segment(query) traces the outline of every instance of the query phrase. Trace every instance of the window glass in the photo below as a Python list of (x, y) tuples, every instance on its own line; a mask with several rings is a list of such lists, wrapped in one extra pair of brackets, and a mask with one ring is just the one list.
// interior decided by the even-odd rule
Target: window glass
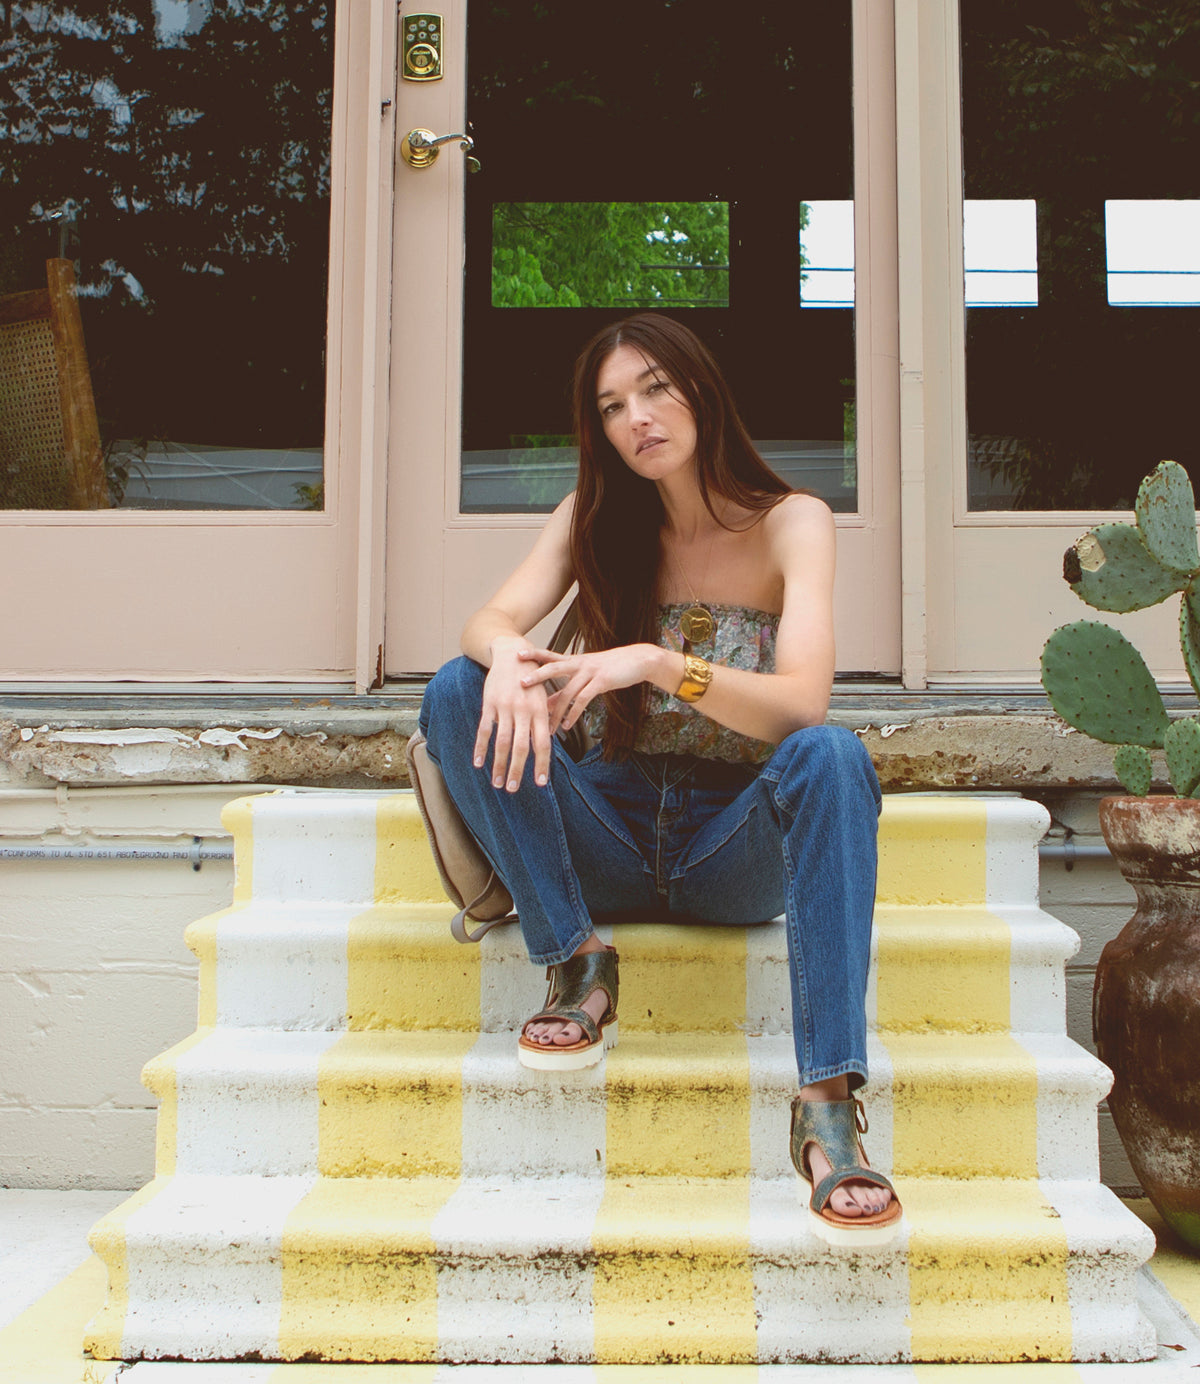
[(0, 508), (319, 509), (323, 506), (324, 363), (329, 221), (333, 5), (321, 0), (112, 0), (104, 5), (49, 3), (6, 6), (0, 65)]
[(966, 307), (1005, 306), (1036, 306), (1038, 301), (1036, 207), (1034, 200), (964, 200), (964, 256)]
[(801, 230), (800, 234), (801, 276), (800, 300), (802, 308), (854, 308), (854, 205), (850, 200), (814, 200), (801, 204)]
[(497, 203), (492, 214), (492, 306), (497, 307), (620, 307), (632, 312), (641, 309), (727, 306), (729, 289), (728, 204), (720, 202), (666, 203)]
[[(1081, 0), (961, 0), (966, 267), (1000, 270), (985, 277), (1007, 285), (1003, 310), (978, 275), (968, 275), (966, 338), (969, 506), (975, 510), (1116, 510), (1132, 508), (1140, 479), (1164, 458), (1176, 458), (1200, 481), (1200, 449), (1192, 404), (1200, 322), (1196, 223), (1191, 210), (1200, 198), (1200, 6)], [(977, 256), (980, 204), (988, 207), (995, 258), (988, 264)], [(1006, 206), (1020, 219), (1001, 229)]]
[(1200, 200), (1146, 200), (1111, 200), (1105, 203), (1106, 256), (1109, 304), (1129, 306), (1200, 306)]
[(581, 43), (579, 8), (540, 0), (472, 1), (469, 22), (467, 115), (481, 168), (465, 177), (466, 259), (463, 350), (461, 510), (475, 513), (549, 510), (572, 488), (577, 462), (570, 442), (570, 375), (578, 349), (601, 326), (644, 307), (681, 316), (711, 347), (730, 382), (745, 422), (769, 461), (793, 484), (814, 488), (838, 511), (856, 509), (854, 312), (801, 310), (853, 306), (851, 5), (845, 0), (822, 6), (772, 5), (738, 10), (716, 0), (614, 0), (603, 9), (595, 41)]

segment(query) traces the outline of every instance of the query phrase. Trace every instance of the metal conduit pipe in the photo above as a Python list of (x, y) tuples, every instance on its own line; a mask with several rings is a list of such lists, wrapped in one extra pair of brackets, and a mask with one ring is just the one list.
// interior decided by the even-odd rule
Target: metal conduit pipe
[(204, 862), (233, 861), (233, 844), (227, 841), (213, 842), (194, 836), (190, 845), (167, 846), (79, 845), (59, 845), (36, 843), (18, 845), (0, 844), (0, 860), (47, 861), (180, 861), (189, 863), (198, 872)]
[(1102, 841), (1092, 841), (1076, 844), (1073, 838), (1044, 841), (1039, 845), (1039, 860), (1044, 861), (1063, 861), (1066, 869), (1070, 872), (1077, 860), (1094, 859), (1111, 859), (1111, 854), (1106, 844)]
[[(44, 843), (17, 845), (0, 844), (0, 860), (47, 861), (87, 861), (176, 860), (189, 862), (198, 871), (204, 862), (232, 861), (234, 856), (232, 842), (211, 842), (195, 836), (188, 846), (53, 845)], [(1038, 846), (1041, 861), (1063, 861), (1069, 870), (1077, 860), (1110, 858), (1108, 847), (1101, 840), (1077, 844), (1070, 838), (1044, 841)]]

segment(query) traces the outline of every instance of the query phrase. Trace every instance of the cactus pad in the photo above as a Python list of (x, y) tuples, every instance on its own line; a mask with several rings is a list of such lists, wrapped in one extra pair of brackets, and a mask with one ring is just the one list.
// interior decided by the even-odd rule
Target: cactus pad
[(1180, 614), (1180, 641), (1185, 667), (1194, 690), (1200, 695), (1200, 620), (1197, 616), (1197, 608), (1200, 604), (1200, 593), (1189, 587), (1181, 603)]
[(1145, 796), (1149, 791), (1152, 778), (1152, 762), (1150, 752), (1143, 746), (1125, 744), (1117, 749), (1114, 759), (1114, 768), (1117, 778), (1128, 793), (1139, 796)]
[(1101, 742), (1118, 745), (1131, 744), (1160, 748), (1169, 723), (1164, 704), (1149, 670), (1135, 647), (1118, 631), (1098, 622), (1080, 621), (1057, 629), (1047, 642), (1042, 655), (1042, 682), (1055, 711), (1071, 725)]
[(1197, 547), (1195, 506), (1192, 487), (1187, 471), (1175, 461), (1163, 461), (1142, 481), (1136, 503), (1137, 526), (1148, 552), (1167, 568), (1190, 574), (1200, 568), (1200, 552)]
[(1171, 723), (1165, 735), (1165, 749), (1168, 770), (1172, 785), (1179, 796), (1191, 797), (1200, 785), (1200, 721), (1192, 717)]
[(1064, 576), (1079, 597), (1094, 608), (1107, 611), (1128, 612), (1157, 604), (1187, 584), (1187, 574), (1165, 566), (1148, 550), (1137, 527), (1127, 524), (1111, 523), (1099, 526), (1080, 537), (1064, 556)]

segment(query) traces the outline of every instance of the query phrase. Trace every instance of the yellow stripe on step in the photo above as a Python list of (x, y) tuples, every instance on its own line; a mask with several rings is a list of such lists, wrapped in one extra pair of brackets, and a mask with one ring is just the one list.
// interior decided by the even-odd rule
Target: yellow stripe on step
[(347, 998), (348, 1026), (352, 1029), (456, 1030), (478, 1032), (480, 1021), (481, 947), (461, 945), (452, 940), (448, 927), (453, 905), (415, 904), (378, 905), (353, 918), (349, 924)]
[(282, 1242), (282, 1304), (279, 1341), (281, 1357), (290, 1360), (311, 1356), (330, 1361), (431, 1361), (437, 1359), (437, 1275), (432, 1223), (458, 1186), (457, 1179), (416, 1178), (320, 1179), (287, 1219)]
[(596, 1257), (593, 1292), (594, 1347), (597, 1363), (747, 1363), (756, 1357), (756, 1322), (752, 1271), (748, 1255), (749, 1179), (609, 1179), (592, 1235)]
[(376, 813), (376, 846), (375, 903), (420, 902), (443, 902), (446, 898), (428, 843), (413, 792), (399, 792), (378, 798)]
[(700, 933), (695, 927), (642, 923), (635, 932), (617, 927), (613, 939), (620, 955), (620, 988), (619, 1019), (621, 1031), (735, 1033), (744, 1025), (746, 1008), (746, 928), (706, 925)]
[(888, 1033), (883, 1035), (893, 1070), (893, 1167), (900, 1176), (970, 1175), (1037, 1179), (1038, 1081), (1035, 1058), (1008, 1034), (949, 1035), (935, 1039), (915, 1035)]
[(619, 1045), (606, 1057), (606, 1171), (610, 1180), (641, 1176), (744, 1177), (750, 1169), (750, 1112), (749, 1059), (745, 1036), (690, 1033), (671, 1036), (623, 1033)]
[(987, 811), (985, 801), (961, 797), (926, 797), (893, 794), (885, 796), (879, 831), (879, 863), (877, 903), (985, 905), (987, 896)]
[(142, 1084), (160, 1099), (156, 1125), (156, 1175), (160, 1177), (170, 1176), (176, 1171), (178, 1114), (177, 1079), (177, 1061), (206, 1039), (212, 1032), (211, 1027), (199, 1027), (193, 1034), (145, 1064), (142, 1073)]
[(112, 1360), (121, 1358), (126, 1315), (129, 1301), (129, 1271), (126, 1235), (126, 1227), (130, 1218), (169, 1185), (169, 1178), (157, 1177), (103, 1218), (90, 1232), (89, 1241), (93, 1250), (106, 1265), (108, 1276), (108, 1291), (104, 1306), (89, 1325), (83, 1347), (99, 1360)]
[(1007, 924), (982, 907), (914, 907), (879, 905), (875, 909), (874, 926), (878, 954), (877, 977), (877, 1022), (879, 1029), (905, 1031), (955, 1030), (965, 1032), (1007, 1031), (1010, 1026), (1011, 930)]
[(235, 877), (232, 900), (237, 904), (251, 900), (253, 887), (253, 797), (242, 797), (227, 803), (221, 813), (222, 826), (233, 836)]
[[(748, 1055), (745, 1036), (746, 944), (743, 929), (706, 929), (705, 944), (717, 961), (700, 980), (694, 970), (695, 932), (663, 925), (615, 934), (622, 958), (621, 1041), (607, 1056), (606, 1190), (592, 1232), (596, 1258), (593, 1293), (595, 1355), (598, 1363), (743, 1363), (756, 1359), (756, 1317), (749, 1243), (750, 1100)], [(682, 965), (690, 950), (693, 970)]]
[(319, 1115), (319, 1171), (327, 1177), (457, 1177), (461, 1167), (462, 1123), (462, 1061), (478, 1037), (471, 1033), (376, 1032), (347, 1034), (322, 1055), (318, 1067)]
[(908, 1261), (912, 1355), (925, 1360), (1005, 1361), (1011, 1357), (1013, 1339), (1020, 1338), (1024, 1349), (1046, 1361), (1070, 1361), (1072, 1338), (1067, 1278), (1067, 1242), (1060, 1218), (1032, 1180), (980, 1179), (963, 1182), (905, 1179), (900, 1186), (910, 1226)]
[(185, 942), (199, 962), (198, 1024), (202, 1027), (216, 1026), (218, 1014), (218, 938), (221, 921), (247, 907), (246, 903), (238, 903), (231, 907), (206, 916), (189, 924), (185, 930)]

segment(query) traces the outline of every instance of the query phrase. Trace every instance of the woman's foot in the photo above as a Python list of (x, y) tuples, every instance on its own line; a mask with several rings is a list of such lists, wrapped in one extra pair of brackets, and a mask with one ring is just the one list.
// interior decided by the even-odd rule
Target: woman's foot
[[(836, 1215), (849, 1218), (879, 1214), (889, 1206), (894, 1197), (889, 1189), (851, 1180), (835, 1189), (829, 1198), (829, 1207)], [(844, 1101), (849, 1099), (848, 1079), (844, 1076), (803, 1087), (800, 1092), (802, 1100), (817, 1102)], [(832, 1171), (830, 1163), (817, 1145), (809, 1144), (807, 1157), (814, 1187)], [(865, 1167), (869, 1166), (859, 1150), (859, 1163)]]
[(518, 1041), (518, 1058), (522, 1065), (538, 1070), (568, 1071), (597, 1065), (617, 1040), (618, 960), (616, 950), (590, 937), (571, 957), (548, 968), (549, 985), (544, 1007), (527, 1022)]
[[(546, 1019), (526, 1024), (522, 1035), (531, 1042), (548, 1047), (573, 1045), (581, 1041), (585, 1036), (581, 1027), (577, 1023)], [(579, 1006), (598, 1024), (603, 1018), (609, 1004), (608, 992), (597, 988)], [(593, 932), (580, 946), (572, 956), (579, 956), (594, 952), (603, 952), (607, 947)]]

